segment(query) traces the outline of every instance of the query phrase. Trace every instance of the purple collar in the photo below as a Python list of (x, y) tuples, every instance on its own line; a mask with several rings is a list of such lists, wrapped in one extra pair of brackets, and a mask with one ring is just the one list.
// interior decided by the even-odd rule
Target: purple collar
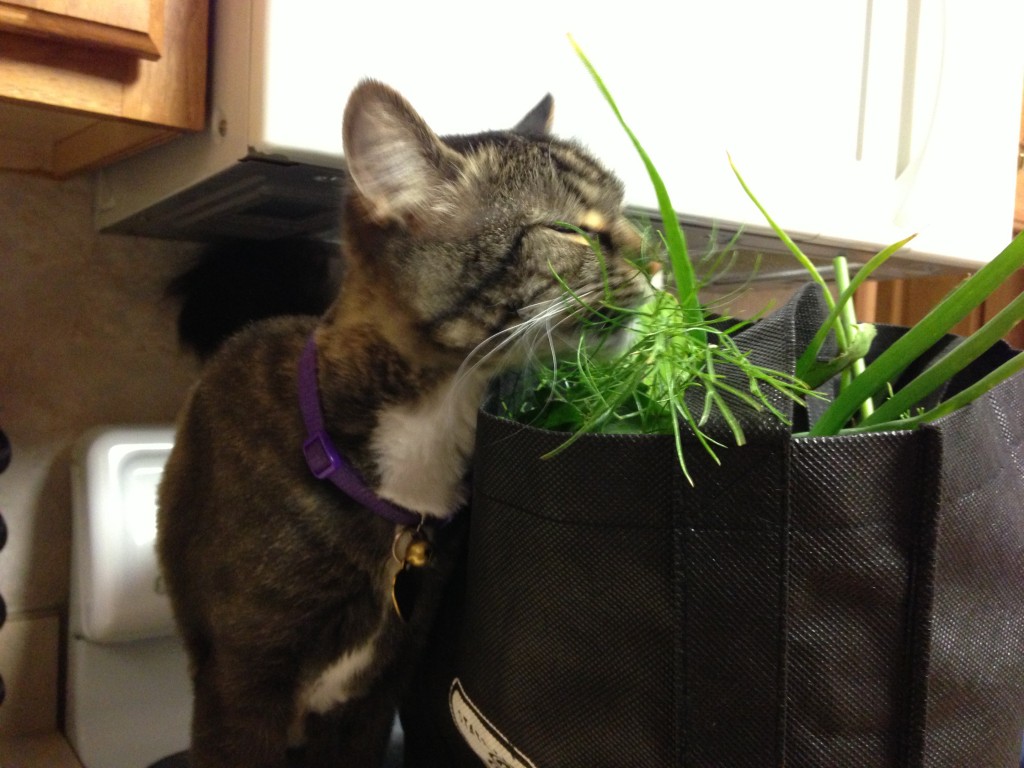
[(311, 333), (299, 361), (298, 374), (299, 403), (308, 437), (303, 446), (303, 452), (310, 470), (316, 478), (329, 480), (352, 499), (384, 519), (399, 525), (416, 528), (421, 525), (424, 519), (422, 515), (384, 500), (369, 488), (357, 470), (340, 455), (326, 431), (318, 393), (317, 372), (317, 353), (314, 337)]

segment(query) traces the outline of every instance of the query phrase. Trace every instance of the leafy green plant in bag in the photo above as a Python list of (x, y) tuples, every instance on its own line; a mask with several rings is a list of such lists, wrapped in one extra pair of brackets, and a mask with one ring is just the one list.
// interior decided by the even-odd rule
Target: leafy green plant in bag
[[(663, 226), (659, 241), (673, 290), (656, 288), (650, 301), (636, 310), (616, 310), (614, 322), (599, 313), (593, 328), (585, 332), (574, 356), (539, 366), (532, 373), (532, 384), (504, 402), (504, 415), (523, 422), (572, 434), (554, 454), (570, 446), (580, 435), (591, 432), (673, 433), (680, 465), (686, 474), (682, 434), (688, 430), (713, 457), (719, 446), (703, 430), (712, 417), (727, 423), (736, 446), (745, 443), (742, 423), (735, 411), (738, 406), (768, 412), (785, 423), (786, 417), (771, 401), (779, 395), (801, 402), (829, 379), (839, 376), (839, 393), (810, 431), (811, 436), (879, 429), (909, 429), (965, 404), (1024, 367), (1024, 353), (1018, 355), (971, 387), (928, 412), (910, 413), (913, 405), (985, 351), (1024, 317), (1024, 299), (1020, 296), (981, 329), (902, 388), (885, 397), (899, 374), (1024, 263), (1024, 235), (1018, 237), (997, 257), (957, 289), (869, 366), (862, 363), (874, 337), (874, 327), (856, 322), (851, 301), (856, 290), (875, 270), (913, 238), (908, 238), (883, 249), (850, 278), (843, 258), (835, 262), (839, 295), (835, 298), (815, 266), (760, 204), (734, 165), (735, 176), (782, 242), (822, 290), (830, 311), (826, 321), (798, 360), (795, 376), (755, 366), (733, 341), (731, 336), (749, 322), (714, 316), (700, 303), (698, 280), (669, 193), (654, 164), (626, 122), (600, 76), (574, 40), (573, 46), (643, 162), (656, 192)], [(609, 336), (621, 332), (627, 323), (630, 341), (622, 351), (610, 350)], [(834, 338), (839, 353), (829, 361), (818, 359), (827, 337)]]

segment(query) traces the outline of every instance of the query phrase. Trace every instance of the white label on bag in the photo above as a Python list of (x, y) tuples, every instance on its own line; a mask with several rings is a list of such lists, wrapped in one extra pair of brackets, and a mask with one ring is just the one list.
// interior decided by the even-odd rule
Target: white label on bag
[(479, 710), (466, 694), (460, 681), (457, 677), (451, 684), (449, 700), (451, 714), (455, 725), (466, 742), (476, 755), (482, 759), (488, 768), (536, 768), (533, 762), (524, 756)]

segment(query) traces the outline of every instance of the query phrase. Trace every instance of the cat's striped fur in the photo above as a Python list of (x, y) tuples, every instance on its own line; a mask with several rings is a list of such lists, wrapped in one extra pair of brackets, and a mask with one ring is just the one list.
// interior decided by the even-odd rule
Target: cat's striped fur
[(599, 305), (604, 294), (601, 265), (588, 241), (562, 224), (575, 224), (600, 239), (615, 303), (636, 304), (647, 284), (627, 259), (635, 256), (639, 238), (622, 214), (622, 184), (578, 146), (547, 134), (552, 102), (546, 98), (513, 130), (439, 139), (398, 93), (376, 82), (364, 82), (349, 98), (343, 130), (350, 180), (343, 207), (344, 276), (339, 296), (322, 318), (271, 318), (236, 334), (208, 363), (179, 421), (176, 443), (160, 489), (158, 551), (178, 622), (191, 658), (195, 692), (192, 768), (283, 768), (290, 733), (304, 726), (308, 765), (377, 765), (389, 731), (402, 659), (408, 659), (410, 638), (429, 617), (429, 600), (407, 628), (394, 617), (389, 598), (395, 527), (310, 475), (302, 457), (303, 427), (297, 403), (296, 372), (299, 354), (310, 332), (317, 340), (320, 391), (326, 422), (336, 444), (381, 496), (434, 519), (451, 517), (466, 499), (464, 479), (474, 438), (475, 415), (490, 376), (535, 354), (574, 345), (580, 311), (553, 273)]

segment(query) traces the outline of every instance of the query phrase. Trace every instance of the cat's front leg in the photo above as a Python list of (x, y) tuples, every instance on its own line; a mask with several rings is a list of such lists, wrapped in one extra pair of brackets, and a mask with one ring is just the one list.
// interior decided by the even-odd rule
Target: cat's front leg
[(306, 717), (306, 744), (304, 768), (376, 768), (382, 764), (387, 750), (396, 711), (394, 697), (388, 686), (379, 686), (372, 689), (364, 696), (352, 700), (325, 714), (312, 714)]
[(259, 665), (234, 661), (222, 655), (216, 662), (210, 659), (195, 673), (192, 736), (189, 764), (190, 768), (287, 768), (288, 729), (294, 710), (292, 687), (259, 671)]

